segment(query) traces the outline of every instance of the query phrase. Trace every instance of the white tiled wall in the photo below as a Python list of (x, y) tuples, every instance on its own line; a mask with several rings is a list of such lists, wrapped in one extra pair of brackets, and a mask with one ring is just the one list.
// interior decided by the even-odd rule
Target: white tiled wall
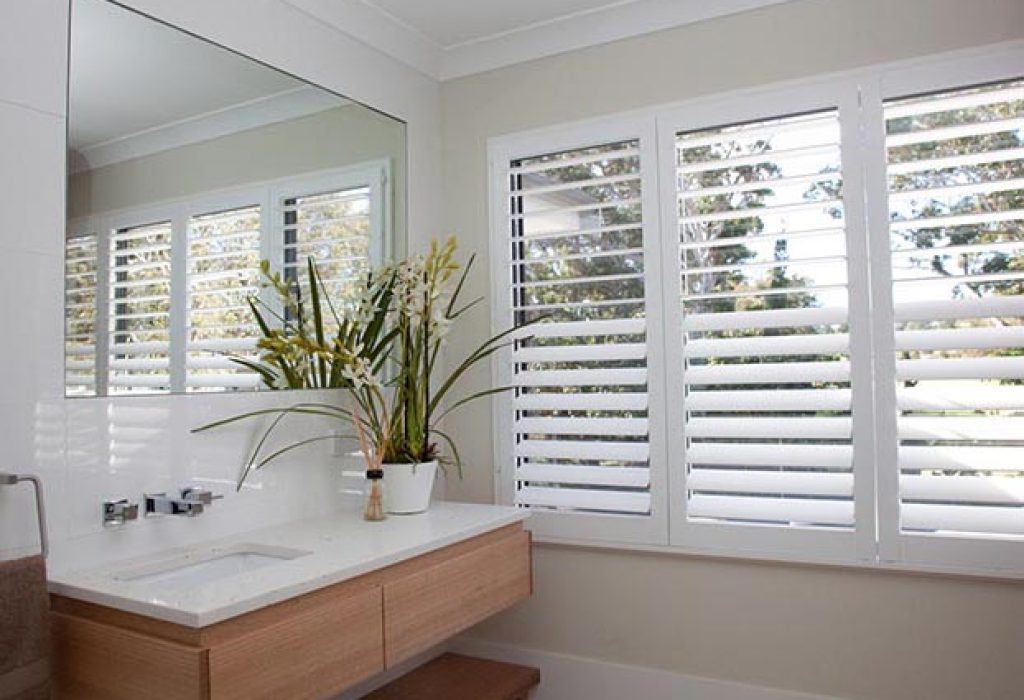
[[(63, 187), (62, 169), (65, 123), (66, 6), (64, 2), (45, 0), (41, 2), (5, 2), (0, 5), (0, 388), (0, 470), (37, 472), (44, 480), (46, 497), (58, 513), (66, 498), (66, 472), (63, 456), (64, 434), (59, 388), (61, 378), (62, 346), (61, 330)], [(31, 486), (0, 489), (0, 551), (27, 547), (34, 539)], [(53, 537), (66, 536), (66, 526), (52, 519)]]
[[(258, 428), (256, 424), (193, 435), (189, 429), (214, 419), (268, 405), (296, 401), (298, 394), (67, 400), (63, 399), (62, 296), (66, 55), (68, 0), (1, 0), (0, 5), (0, 470), (36, 472), (44, 480), (51, 540), (50, 569), (72, 568), (320, 513), (332, 507), (341, 496), (343, 459), (331, 456), (325, 442), (265, 469), (236, 495), (233, 484)], [(438, 100), (437, 85), (341, 34), (316, 23), (279, 0), (260, 0), (258, 13), (253, 13), (251, 0), (132, 0), (133, 5), (409, 120), (410, 218), (429, 237), (437, 194), (428, 183), (436, 182)], [(114, 531), (101, 528), (100, 507), (104, 497), (140, 497), (143, 491), (172, 491), (190, 484), (202, 485), (227, 495), (199, 518), (140, 519)], [(30, 485), (0, 489), (0, 559), (31, 552), (37, 547)], [(281, 440), (322, 434), (324, 427), (300, 420)], [(340, 71), (337, 66), (360, 65), (360, 71)], [(282, 32), (302, 40), (279, 42)]]

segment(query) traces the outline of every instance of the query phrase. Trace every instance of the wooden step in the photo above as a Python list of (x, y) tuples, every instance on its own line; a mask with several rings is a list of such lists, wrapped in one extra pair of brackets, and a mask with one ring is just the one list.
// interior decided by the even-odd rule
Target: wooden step
[(526, 700), (531, 689), (540, 683), (540, 669), (520, 665), (446, 653), (365, 696), (362, 700)]

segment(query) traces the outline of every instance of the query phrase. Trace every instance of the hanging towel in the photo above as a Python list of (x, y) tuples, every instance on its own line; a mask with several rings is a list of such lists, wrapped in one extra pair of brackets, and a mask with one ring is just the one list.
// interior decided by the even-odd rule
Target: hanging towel
[(19, 559), (0, 562), (0, 700), (42, 700), (50, 697), (50, 666), (49, 601), (46, 583), (45, 559), (38, 555)]

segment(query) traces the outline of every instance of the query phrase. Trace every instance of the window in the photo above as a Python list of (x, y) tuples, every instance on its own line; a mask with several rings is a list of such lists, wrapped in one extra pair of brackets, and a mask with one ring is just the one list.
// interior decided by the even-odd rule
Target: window
[(906, 534), (1024, 536), (1024, 326), (1024, 82), (1020, 80), (887, 101), (884, 106), (896, 357), (900, 532)]
[(511, 161), (507, 175), (505, 223), (507, 249), (511, 252), (510, 310), (518, 322), (535, 322), (515, 345), (507, 383), (516, 385), (511, 423), (515, 503), (539, 511), (571, 512), (582, 518), (584, 530), (602, 529), (607, 536), (630, 540), (649, 536), (653, 517), (648, 381), (647, 284), (645, 278), (645, 241), (653, 213), (645, 211), (642, 163), (646, 143), (631, 139), (591, 147), (577, 148)]
[(712, 525), (770, 525), (849, 532), (855, 527), (852, 402), (846, 245), (839, 115), (835, 109), (675, 135), (680, 281), (681, 362), (683, 423), (681, 430), (685, 478), (684, 511), (688, 521)]
[(66, 245), (66, 392), (68, 396), (121, 395), (254, 389), (262, 384), (259, 376), (230, 358), (255, 358), (259, 332), (249, 306), (250, 297), (261, 294), (260, 260), (269, 259), (273, 270), (303, 281), (307, 256), (316, 259), (327, 286), (340, 295), (350, 291), (372, 263), (382, 261), (387, 213), (387, 164), (381, 163), (254, 186), (90, 219), (73, 225)]
[(491, 140), (494, 240), (495, 326), (539, 318), (497, 362), (496, 381), (515, 388), (498, 399), (496, 455), (504, 501), (532, 510), (538, 536), (574, 541), (637, 542), (695, 551), (827, 561), (917, 565), (1019, 572), (1024, 549), (1024, 89), (1024, 79), (969, 80), (1020, 63), (980, 60), (976, 69), (931, 70), (926, 84), (961, 76), (968, 87), (909, 90), (922, 69), (894, 70), (701, 101), (686, 106)]

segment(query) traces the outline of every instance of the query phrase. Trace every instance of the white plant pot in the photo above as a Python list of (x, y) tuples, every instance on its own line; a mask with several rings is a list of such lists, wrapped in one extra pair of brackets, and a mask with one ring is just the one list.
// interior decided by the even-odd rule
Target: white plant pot
[(385, 511), (392, 514), (411, 514), (424, 512), (428, 509), (438, 465), (437, 460), (425, 463), (413, 464), (383, 464), (384, 477), (382, 482), (383, 490), (383, 503)]

